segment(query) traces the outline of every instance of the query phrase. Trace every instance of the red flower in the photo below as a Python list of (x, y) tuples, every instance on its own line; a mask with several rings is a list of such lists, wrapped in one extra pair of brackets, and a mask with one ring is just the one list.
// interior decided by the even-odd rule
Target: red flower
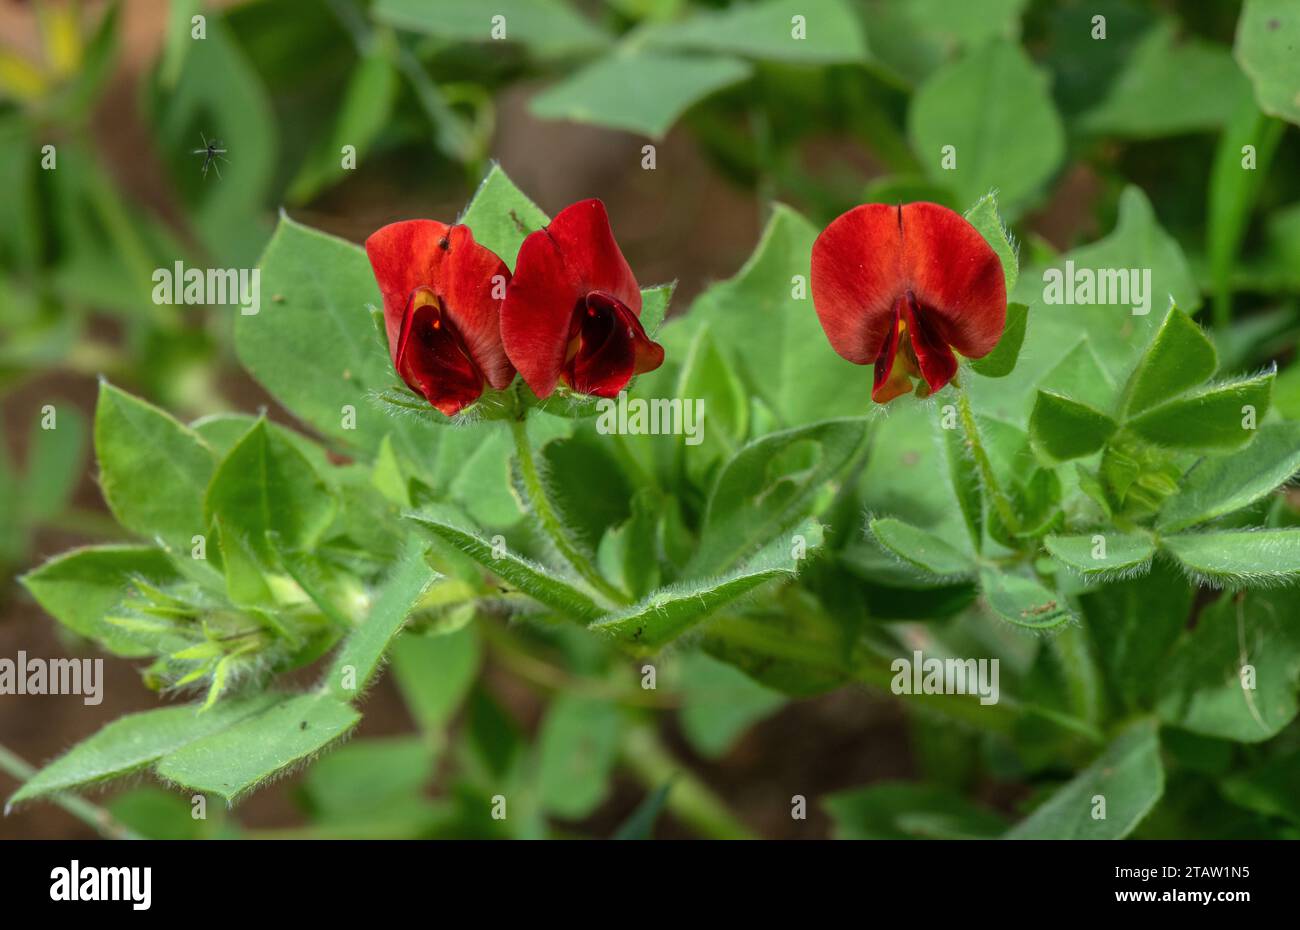
[(663, 362), (663, 347), (649, 340), (639, 320), (641, 297), (639, 287), (615, 240), (603, 202), (593, 199), (567, 206), (543, 229), (530, 234), (523, 242), (501, 314), (501, 332), (507, 354), (537, 397), (550, 396), (561, 378), (576, 392), (606, 397), (616, 397), (634, 375), (658, 368)]
[(860, 205), (837, 218), (819, 235), (812, 249), (811, 282), (814, 306), (834, 351), (855, 364), (874, 364), (873, 400), (882, 404), (911, 390), (913, 376), (924, 380), (918, 391), (922, 397), (940, 390), (958, 371), (952, 348), (969, 358), (981, 358), (995, 347), (1005, 327), (1006, 297), (1004, 273), (999, 258), (980, 233), (960, 215), (937, 204), (920, 202), (895, 207), (882, 204)]
[(366, 250), (383, 297), (385, 323), (390, 351), (396, 370), (408, 386), (425, 397), (436, 408), (450, 417), (478, 399), (486, 383), (499, 390), (509, 387), (515, 372), (502, 346), (498, 319), (510, 272), (498, 256), (475, 242), (468, 226), (447, 225), (431, 220), (412, 220), (386, 225), (366, 239)]

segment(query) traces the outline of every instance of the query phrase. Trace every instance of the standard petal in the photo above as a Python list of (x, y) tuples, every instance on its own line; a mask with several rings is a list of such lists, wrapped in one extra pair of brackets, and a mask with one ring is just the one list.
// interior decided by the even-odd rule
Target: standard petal
[(392, 359), (396, 362), (400, 328), (413, 291), (421, 285), (432, 286), (431, 274), (440, 243), (447, 235), (449, 227), (434, 220), (410, 220), (393, 223), (379, 229), (366, 240), (365, 247), (382, 296), (386, 331)]
[(493, 387), (505, 388), (513, 378), (514, 372), (500, 340), (499, 317), (510, 276), (509, 270), (494, 252), (476, 243), (469, 228), (459, 224), (450, 226), (431, 220), (413, 220), (386, 225), (367, 239), (365, 246), (384, 300), (384, 314), (391, 355), (396, 365), (401, 325), (412, 295), (418, 287), (429, 287), (441, 302), (442, 312), (454, 321), (470, 355)]
[(469, 228), (459, 224), (450, 228), (446, 248), (441, 248), (431, 286), (442, 299), (445, 312), (455, 324), (471, 356), (490, 384), (498, 390), (508, 387), (516, 372), (504, 349), (500, 332), (500, 314), (511, 276), (504, 262), (492, 251), (476, 243)]
[(598, 199), (590, 199), (570, 205), (557, 214), (544, 231), (555, 243), (564, 257), (569, 272), (580, 284), (584, 292), (599, 291), (612, 295), (639, 316), (642, 304), (639, 286), (615, 239), (604, 204)]
[(539, 397), (550, 396), (558, 382), (566, 357), (571, 325), (576, 312), (584, 303), (586, 292), (581, 281), (570, 274), (564, 255), (555, 241), (542, 229), (529, 235), (522, 244), (501, 313), (501, 336), (506, 353), (532, 391)]
[(1004, 272), (999, 258), (981, 234), (957, 212), (933, 203), (918, 202), (902, 206), (902, 236), (909, 283), (927, 323), (938, 338), (969, 358), (981, 358), (993, 349), (1004, 331), (1007, 299)]
[(815, 310), (831, 345), (839, 355), (857, 364), (870, 364), (878, 358), (896, 320), (895, 303), (905, 289), (899, 208), (884, 204), (865, 204), (844, 213), (823, 230), (813, 245), (811, 260), (811, 288)]

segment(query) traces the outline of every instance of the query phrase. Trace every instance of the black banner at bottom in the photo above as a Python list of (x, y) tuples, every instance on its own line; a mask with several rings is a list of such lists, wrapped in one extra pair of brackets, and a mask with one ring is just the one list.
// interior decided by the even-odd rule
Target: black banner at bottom
[(978, 906), (1000, 916), (1039, 913), (1044, 904), (1066, 913), (1104, 909), (1184, 912), (1195, 907), (1224, 917), (1243, 907), (1288, 905), (1296, 899), (1295, 854), (1300, 847), (1280, 842), (1009, 842), (668, 843), (551, 842), (547, 843), (286, 841), (138, 842), (32, 842), (0, 843), (0, 882), (7, 912), (37, 909), (96, 911), (124, 920), (192, 916), (210, 907), (246, 908), (260, 919), (282, 917), (338, 918), (353, 912), (373, 919), (377, 909), (418, 909), (423, 914), (463, 900), (498, 918), (503, 907), (534, 914), (560, 904), (567, 910), (587, 906), (597, 898), (661, 905), (680, 899), (689, 909), (712, 903), (733, 918), (749, 904), (766, 913), (777, 896), (793, 907), (819, 908), (852, 897), (863, 915), (919, 907), (937, 917), (950, 908)]

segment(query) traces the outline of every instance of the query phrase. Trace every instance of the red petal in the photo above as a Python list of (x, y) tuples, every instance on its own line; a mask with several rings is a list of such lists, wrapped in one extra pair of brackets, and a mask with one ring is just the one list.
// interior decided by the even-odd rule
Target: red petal
[(912, 388), (912, 383), (903, 366), (895, 366), (897, 351), (900, 345), (899, 330), (899, 311), (896, 306), (892, 311), (893, 322), (887, 331), (879, 352), (874, 362), (872, 400), (877, 403), (884, 404), (897, 397), (909, 392)]
[(599, 200), (587, 200), (563, 209), (546, 228), (528, 235), (521, 247), (502, 313), (501, 326), (503, 341), (510, 359), (533, 391), (542, 398), (552, 393), (566, 364), (575, 315), (585, 311), (588, 293), (601, 292), (619, 302), (635, 316), (640, 316), (641, 298), (639, 287), (614, 238), (604, 206)]
[(565, 365), (564, 378), (575, 391), (605, 397), (616, 397), (626, 386), (634, 374), (652, 370), (662, 364), (664, 355), (662, 347), (648, 339), (637, 317), (622, 302), (603, 292), (593, 292), (587, 296), (585, 309), (574, 318), (570, 343), (573, 353)]
[(920, 309), (913, 294), (909, 292), (901, 302), (901, 312), (919, 369), (928, 386), (928, 394), (935, 393), (948, 383), (957, 371), (958, 363), (947, 343), (935, 331), (931, 317)]
[(1007, 299), (1004, 272), (999, 258), (978, 230), (956, 212), (932, 203), (914, 203), (903, 206), (903, 232), (911, 287), (927, 323), (932, 326), (938, 337), (968, 358), (981, 358), (993, 349), (1004, 331)]
[(484, 376), (471, 357), (461, 334), (439, 298), (431, 288), (421, 286), (413, 292), (399, 334), (395, 365), (403, 380), (444, 414), (451, 416), (478, 399), (483, 390)]
[[(960, 215), (934, 203), (913, 203), (898, 207), (876, 204), (860, 205), (837, 218), (819, 235), (812, 250), (811, 283), (815, 308), (832, 347), (843, 357), (858, 364), (872, 363), (880, 354), (894, 318), (894, 306), (910, 289), (919, 308), (922, 343), (917, 351), (918, 362), (938, 340), (973, 358), (981, 357), (995, 346), (1005, 325), (1006, 292), (1001, 262), (981, 234)], [(947, 366), (941, 355), (931, 351), (931, 375), (937, 377)], [(909, 331), (916, 335), (918, 328), (909, 324)]]
[(451, 226), (430, 220), (415, 220), (389, 224), (368, 237), (365, 246), (384, 300), (385, 323), (392, 357), (396, 365), (400, 328), (412, 295), (417, 288), (429, 287), (439, 299), (443, 313), (452, 320), (471, 358), (493, 387), (504, 390), (514, 378), (514, 370), (500, 340), (499, 315), (511, 272), (493, 252), (476, 243), (469, 228), (460, 224)]
[(811, 261), (811, 284), (814, 306), (830, 343), (838, 354), (856, 364), (869, 364), (876, 360), (897, 321), (895, 304), (906, 288), (898, 208), (880, 204), (866, 204), (844, 213), (823, 230), (813, 245)]
[(639, 317), (642, 304), (639, 286), (615, 239), (604, 204), (598, 199), (589, 199), (571, 205), (560, 212), (543, 231), (554, 241), (563, 256), (569, 272), (579, 284), (582, 292), (601, 291), (616, 298)]

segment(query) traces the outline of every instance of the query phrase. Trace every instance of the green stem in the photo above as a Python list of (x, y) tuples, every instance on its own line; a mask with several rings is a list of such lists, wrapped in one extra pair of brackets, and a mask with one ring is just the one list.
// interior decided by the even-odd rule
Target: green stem
[(753, 839), (757, 836), (733, 814), (722, 799), (692, 773), (663, 746), (651, 724), (629, 728), (625, 737), (622, 750), (623, 760), (648, 790), (657, 790), (671, 779), (672, 785), (665, 803), (674, 816), (701, 836), (714, 839)]
[(575, 676), (564, 668), (532, 653), (508, 627), (491, 621), (479, 623), (479, 629), (491, 648), (493, 656), (505, 667), (539, 691), (548, 694), (576, 694), (613, 702), (625, 706), (661, 710), (679, 707), (682, 702), (680, 696), (632, 687), (622, 687), (615, 683)]
[(568, 532), (547, 496), (527, 434), (525, 419), (517, 418), (510, 422), (525, 491), (532, 509), (543, 529), (561, 555), (585, 581), (601, 594), (616, 604), (624, 605), (630, 602), (625, 594), (614, 586), (599, 573), (570, 537)]
[(986, 493), (1008, 533), (1014, 534), (1019, 531), (1019, 522), (1009, 498), (1002, 489), (993, 470), (992, 463), (983, 445), (966, 389), (954, 380), (953, 385), (957, 396), (959, 416), (966, 439), (976, 463)]
[[(92, 828), (103, 837), (109, 839), (141, 839), (142, 837), (121, 823), (106, 810), (74, 794), (65, 792), (49, 797), (52, 802)], [(0, 744), (0, 768), (21, 782), (26, 782), (35, 774), (36, 770), (4, 746)]]

